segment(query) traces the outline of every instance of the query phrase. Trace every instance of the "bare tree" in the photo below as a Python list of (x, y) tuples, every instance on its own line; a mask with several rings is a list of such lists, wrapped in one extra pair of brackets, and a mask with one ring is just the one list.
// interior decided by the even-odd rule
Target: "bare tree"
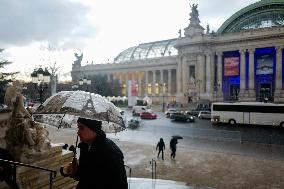
[(56, 60), (57, 58), (55, 54), (55, 53), (59, 51), (53, 46), (49, 43), (46, 45), (42, 45), (40, 48), (40, 49), (45, 55), (42, 57), (43, 61), (44, 61), (49, 65), (48, 68), (50, 72), (51, 76), (51, 81), (50, 85), (51, 89), (51, 95), (52, 95), (56, 93), (56, 89), (59, 71), (61, 67), (59, 67)]

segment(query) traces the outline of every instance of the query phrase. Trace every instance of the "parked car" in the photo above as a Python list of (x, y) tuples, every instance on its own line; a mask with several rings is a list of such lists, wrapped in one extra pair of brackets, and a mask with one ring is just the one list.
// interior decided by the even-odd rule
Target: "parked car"
[(190, 111), (187, 112), (189, 115), (198, 116), (200, 112), (200, 111), (204, 111), (208, 112), (209, 111), (210, 112), (212, 110), (209, 109), (198, 108), (194, 109)]
[(182, 121), (189, 122), (193, 122), (195, 121), (194, 116), (192, 116), (182, 112), (176, 112), (171, 115), (171, 119), (173, 119), (175, 121)]
[(170, 118), (172, 113), (178, 112), (177, 111), (177, 109), (168, 109), (169, 110), (165, 111), (165, 114), (167, 118)]
[(121, 115), (124, 115), (124, 110), (121, 110), (119, 107), (118, 109)]
[(198, 115), (199, 118), (204, 119), (211, 119), (211, 112), (209, 111), (200, 111)]
[(28, 107), (33, 107), (34, 105), (35, 104), (31, 101), (28, 101), (27, 104)]
[(141, 113), (146, 111), (147, 110), (147, 106), (133, 106), (132, 111), (132, 115), (135, 116), (140, 116)]
[(130, 119), (132, 120), (128, 121), (128, 127), (132, 129), (134, 129), (140, 126), (140, 120), (138, 119)]
[(150, 111), (144, 111), (146, 112), (142, 112), (140, 115), (141, 118), (144, 119), (156, 119), (157, 118), (157, 114), (154, 113)]

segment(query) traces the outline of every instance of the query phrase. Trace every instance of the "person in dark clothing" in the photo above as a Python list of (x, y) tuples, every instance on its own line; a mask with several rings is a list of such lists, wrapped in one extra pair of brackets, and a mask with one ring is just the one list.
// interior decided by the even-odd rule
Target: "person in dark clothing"
[(177, 149), (176, 145), (178, 142), (176, 138), (172, 138), (170, 142), (171, 156), (171, 157), (174, 161), (176, 154), (176, 147)]
[[(19, 188), (15, 180), (13, 180), (13, 170), (11, 164), (5, 162), (1, 162), (0, 160), (0, 181), (4, 181), (13, 189), (17, 189)], [(15, 159), (13, 157), (7, 150), (0, 148), (0, 159), (2, 159), (12, 161)]]
[(124, 165), (124, 158), (123, 154), (119, 148), (114, 142), (107, 138), (105, 133), (101, 129), (102, 123), (103, 122), (84, 118), (80, 118), (77, 120), (78, 130), (77, 134), (80, 138), (81, 142), (78, 146), (80, 149), (80, 155), (79, 159), (78, 168), (74, 170), (74, 165), (70, 164), (67, 168), (67, 173), (70, 175), (74, 175), (74, 179), (79, 181), (76, 189), (85, 189), (89, 188), (94, 189), (128, 189), (127, 178), (126, 173)]
[(68, 150), (74, 152), (76, 151), (76, 149), (74, 145), (71, 145)]
[(159, 148), (158, 157), (158, 159), (160, 154), (162, 151), (162, 160), (164, 160), (164, 155), (165, 145), (163, 139), (164, 138), (160, 138), (160, 140), (157, 144), (156, 149), (157, 151)]
[(62, 147), (62, 149), (67, 150), (68, 146), (69, 145), (65, 143)]

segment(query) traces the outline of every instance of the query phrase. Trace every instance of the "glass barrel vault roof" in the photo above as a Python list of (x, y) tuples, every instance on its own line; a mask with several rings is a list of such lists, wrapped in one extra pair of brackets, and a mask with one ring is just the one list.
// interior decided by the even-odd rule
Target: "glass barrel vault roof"
[(137, 46), (131, 47), (125, 50), (118, 55), (114, 60), (115, 63), (125, 62), (129, 61), (142, 59), (153, 58), (168, 56), (173, 56), (178, 54), (177, 49), (173, 47), (176, 43), (176, 39), (170, 39), (168, 40), (159, 41), (153, 42), (140, 44)]
[(284, 25), (284, 0), (261, 0), (242, 9), (237, 12), (224, 22), (217, 32), (220, 33), (238, 32), (242, 30), (251, 29), (263, 28), (275, 26), (279, 26)]

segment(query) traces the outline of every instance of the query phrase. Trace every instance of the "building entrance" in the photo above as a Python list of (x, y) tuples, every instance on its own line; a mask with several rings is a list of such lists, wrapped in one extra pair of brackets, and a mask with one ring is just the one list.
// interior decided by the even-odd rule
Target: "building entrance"
[(272, 90), (272, 85), (269, 83), (261, 83), (259, 89), (259, 101), (264, 101), (268, 100), (269, 101), (273, 101)]
[(233, 101), (237, 101), (239, 96), (239, 92), (240, 88), (239, 85), (230, 85), (230, 100)]

